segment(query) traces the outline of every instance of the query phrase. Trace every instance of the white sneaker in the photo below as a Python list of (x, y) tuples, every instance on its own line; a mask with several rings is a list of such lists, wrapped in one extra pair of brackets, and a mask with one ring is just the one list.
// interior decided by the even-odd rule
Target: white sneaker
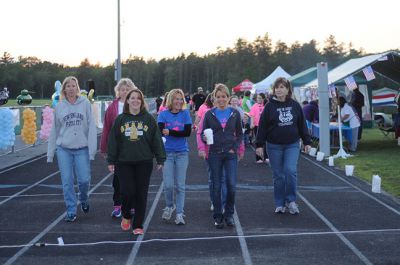
[(173, 207), (165, 207), (163, 210), (162, 219), (165, 220), (170, 220), (175, 209), (176, 208), (174, 204)]
[(178, 225), (185, 225), (185, 221), (184, 219), (185, 215), (183, 214), (177, 214), (175, 220), (175, 224)]
[(293, 201), (293, 202), (288, 203), (290, 204), (285, 204), (288, 206), (285, 206), (289, 209), (289, 213), (293, 215), (295, 214), (299, 214), (300, 212), (298, 208), (298, 205)]
[(276, 207), (275, 212), (276, 213), (280, 214), (283, 213), (281, 214), (285, 213), (285, 207), (279, 206), (280, 207)]

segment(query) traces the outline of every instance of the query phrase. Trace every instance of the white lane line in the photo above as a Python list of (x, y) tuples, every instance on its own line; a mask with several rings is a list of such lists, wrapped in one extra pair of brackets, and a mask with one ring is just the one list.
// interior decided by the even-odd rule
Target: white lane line
[(14, 198), (18, 197), (21, 194), (27, 191), (41, 183), (53, 176), (59, 173), (61, 171), (57, 171), (51, 174), (39, 181), (33, 184), (18, 192), (10, 196), (6, 199), (0, 202), (0, 206)]
[[(145, 221), (143, 226), (144, 230), (144, 233), (146, 233), (147, 229), (152, 218), (161, 195), (163, 188), (163, 180), (161, 183), (158, 191), (151, 207)], [(143, 240), (144, 235), (141, 235), (137, 237), (136, 242), (133, 247), (126, 263), (127, 264), (134, 264), (137, 255), (140, 247)]]
[(0, 171), (0, 174), (4, 173), (19, 167), (23, 166), (32, 162), (36, 161), (45, 157), (47, 157), (47, 155), (43, 155), (41, 156), (31, 160), (29, 160), (23, 163), (13, 167), (7, 169), (2, 171)]
[(360, 258), (360, 260), (364, 262), (364, 264), (370, 265), (374, 264), (370, 261), (369, 261), (367, 257), (362, 254), (360, 250), (356, 249), (358, 248), (352, 244), (335, 226), (320, 212), (299, 192), (298, 191), (298, 195), (307, 205), (333, 232), (335, 232), (338, 237), (344, 242), (346, 246), (348, 246), (353, 253)]
[(334, 172), (331, 171), (322, 166), (310, 159), (304, 156), (303, 156), (305, 159), (324, 170), (329, 173), (335, 176), (344, 182), (360, 192), (371, 199), (377, 202), (388, 209), (392, 211), (398, 215), (400, 215), (400, 211), (394, 208), (377, 198), (361, 189), (353, 184)]
[(239, 218), (237, 214), (236, 207), (233, 218), (234, 216), (235, 227), (238, 235), (239, 241), (241, 247), (242, 255), (244, 260), (244, 264), (248, 265), (252, 265), (253, 264), (247, 245), (244, 235)]
[[(26, 252), (27, 252), (32, 245), (36, 243), (45, 235), (52, 229), (66, 216), (66, 212), (62, 214), (55, 220), (49, 225), (39, 234), (28, 243), (26, 245), (28, 246), (26, 246), (16, 253), (14, 256), (7, 260), (7, 262), (3, 265), (8, 265), (12, 264), (20, 257)], [(95, 190), (99, 187), (112, 175), (114, 174), (110, 173), (109, 173), (95, 186), (88, 192), (89, 195)]]

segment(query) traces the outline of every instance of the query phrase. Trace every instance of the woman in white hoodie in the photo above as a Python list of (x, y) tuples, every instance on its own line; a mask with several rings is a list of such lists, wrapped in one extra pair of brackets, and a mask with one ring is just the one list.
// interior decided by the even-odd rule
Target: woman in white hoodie
[(52, 129), (48, 143), (47, 162), (53, 162), (54, 153), (57, 153), (57, 159), (61, 175), (63, 189), (64, 199), (67, 209), (67, 214), (64, 221), (71, 222), (76, 220), (77, 204), (77, 200), (74, 188), (74, 176), (76, 174), (79, 192), (79, 199), (81, 203), (81, 208), (84, 213), (89, 213), (88, 193), (90, 182), (90, 160), (94, 160), (97, 147), (97, 136), (95, 124), (91, 110), (91, 106), (87, 98), (80, 96), (80, 88), (76, 77), (70, 76), (65, 79), (62, 85), (61, 94), (61, 102), (56, 106)]

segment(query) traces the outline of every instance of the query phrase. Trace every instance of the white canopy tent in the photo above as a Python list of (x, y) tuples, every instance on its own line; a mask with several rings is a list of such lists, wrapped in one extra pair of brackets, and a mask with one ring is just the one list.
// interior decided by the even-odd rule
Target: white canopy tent
[(270, 75), (263, 80), (253, 85), (252, 93), (263, 93), (270, 92), (271, 87), (275, 80), (279, 77), (289, 78), (291, 75), (286, 72), (282, 67), (278, 66)]

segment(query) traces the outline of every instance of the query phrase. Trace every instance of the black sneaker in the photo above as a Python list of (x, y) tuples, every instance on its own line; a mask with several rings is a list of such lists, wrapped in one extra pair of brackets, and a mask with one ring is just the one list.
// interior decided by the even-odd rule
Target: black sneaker
[(224, 225), (222, 218), (217, 218), (215, 219), (214, 220), (214, 224), (217, 229), (222, 229)]
[(76, 219), (77, 218), (75, 214), (67, 214), (65, 218), (64, 217), (64, 221), (69, 222), (74, 222)]
[(81, 203), (81, 208), (82, 210), (85, 214), (89, 212), (89, 208), (90, 208), (88, 203), (84, 202), (86, 203)]
[(226, 217), (225, 220), (225, 222), (228, 227), (232, 227), (235, 226), (233, 217)]

